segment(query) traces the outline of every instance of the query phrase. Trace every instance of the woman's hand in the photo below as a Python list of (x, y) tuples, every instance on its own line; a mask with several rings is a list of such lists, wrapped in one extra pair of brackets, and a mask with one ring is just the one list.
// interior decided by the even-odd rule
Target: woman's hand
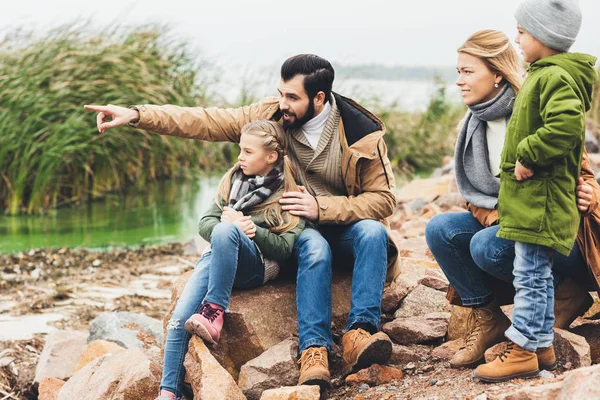
[(590, 205), (593, 195), (593, 191), (592, 187), (585, 182), (583, 178), (579, 177), (578, 184), (576, 189), (577, 201), (577, 206), (580, 211), (586, 213), (589, 209)]
[(528, 179), (532, 176), (534, 175), (534, 171), (525, 167), (518, 161), (517, 161), (515, 165), (515, 176), (518, 181), (520, 181)]
[(222, 213), (221, 218), (221, 222), (234, 222), (239, 219), (243, 217), (244, 217), (244, 215), (241, 211), (237, 211), (229, 207), (225, 206)]
[(256, 231), (256, 226), (253, 221), (252, 222), (251, 216), (244, 216), (233, 222), (233, 223), (241, 229), (246, 236), (251, 239), (254, 238)]

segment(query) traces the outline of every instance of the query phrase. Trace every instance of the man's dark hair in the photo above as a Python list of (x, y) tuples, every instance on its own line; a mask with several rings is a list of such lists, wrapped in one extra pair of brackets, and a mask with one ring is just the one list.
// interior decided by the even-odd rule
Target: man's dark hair
[(324, 92), (326, 102), (331, 100), (331, 95), (334, 76), (334, 70), (330, 62), (318, 56), (310, 54), (301, 54), (289, 58), (284, 62), (281, 68), (281, 78), (285, 83), (298, 75), (304, 75), (303, 86), (311, 102), (319, 91)]

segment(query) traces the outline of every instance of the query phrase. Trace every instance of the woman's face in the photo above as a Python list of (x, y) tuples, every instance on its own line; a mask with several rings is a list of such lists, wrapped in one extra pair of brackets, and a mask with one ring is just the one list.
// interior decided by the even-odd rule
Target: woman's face
[(461, 90), (463, 102), (468, 106), (485, 102), (494, 98), (500, 92), (500, 87), (493, 86), (502, 80), (502, 77), (492, 72), (480, 58), (464, 53), (458, 52), (457, 69), (459, 75), (456, 84)]

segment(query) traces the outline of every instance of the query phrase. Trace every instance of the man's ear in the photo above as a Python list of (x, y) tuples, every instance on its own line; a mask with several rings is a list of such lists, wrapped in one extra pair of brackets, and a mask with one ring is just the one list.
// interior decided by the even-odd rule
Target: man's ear
[(316, 95), (314, 99), (314, 103), (316, 107), (319, 107), (324, 105), (325, 101), (325, 94), (323, 91), (319, 91)]

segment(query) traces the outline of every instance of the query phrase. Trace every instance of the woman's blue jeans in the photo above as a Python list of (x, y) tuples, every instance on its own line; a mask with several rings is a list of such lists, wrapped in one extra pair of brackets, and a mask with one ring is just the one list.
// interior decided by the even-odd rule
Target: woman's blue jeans
[(173, 393), (180, 399), (181, 389), (185, 375), (183, 364), (188, 348), (188, 343), (191, 336), (184, 328), (184, 324), (191, 315), (195, 313), (204, 301), (220, 305), (227, 309), (231, 293), (233, 287), (246, 289), (259, 286), (263, 283), (264, 273), (264, 266), (259, 252), (254, 242), (250, 239), (235, 225), (229, 222), (216, 224), (211, 235), (211, 251), (203, 255), (198, 262), (177, 303), (172, 316), (167, 325), (167, 335), (165, 345), (163, 375), (160, 388)]
[[(495, 236), (500, 226), (483, 227), (473, 216), (470, 212), (438, 214), (431, 219), (427, 225), (425, 235), (428, 246), (450, 283), (460, 296), (464, 306), (482, 306), (495, 298), (490, 285), (492, 277), (511, 284), (514, 278), (513, 274), (515, 255), (515, 243)], [(569, 276), (580, 282), (586, 282), (588, 274), (583, 257), (576, 243), (568, 258), (558, 252), (554, 255), (552, 271), (555, 286), (559, 284), (563, 276)]]

